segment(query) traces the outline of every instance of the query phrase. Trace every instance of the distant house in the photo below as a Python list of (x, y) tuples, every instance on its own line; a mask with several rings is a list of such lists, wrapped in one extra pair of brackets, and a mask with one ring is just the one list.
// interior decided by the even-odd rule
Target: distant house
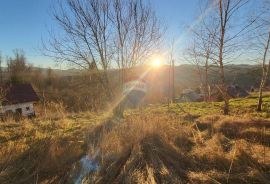
[(176, 102), (198, 102), (203, 100), (203, 95), (202, 95), (191, 89), (186, 89), (182, 91), (181, 96), (180, 98), (176, 99)]
[(0, 114), (17, 113), (23, 116), (33, 116), (35, 115), (34, 104), (39, 101), (39, 99), (31, 84), (15, 84), (3, 87), (2, 86), (2, 91), (4, 91), (4, 93), (2, 101), (0, 108)]
[(249, 94), (247, 91), (237, 85), (231, 85), (227, 87), (227, 91), (228, 95), (232, 98), (240, 98), (247, 97)]
[[(243, 98), (249, 96), (249, 94), (246, 90), (242, 88), (237, 85), (230, 85), (228, 86), (227, 87), (227, 93), (230, 99), (231, 98)], [(222, 101), (223, 97), (222, 96), (218, 90), (219, 89), (215, 88), (212, 90), (211, 97), (211, 101)]]

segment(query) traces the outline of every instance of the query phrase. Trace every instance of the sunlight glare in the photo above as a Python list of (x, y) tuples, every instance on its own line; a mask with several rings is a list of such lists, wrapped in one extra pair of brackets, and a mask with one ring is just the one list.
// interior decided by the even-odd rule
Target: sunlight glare
[(155, 58), (152, 62), (152, 66), (154, 67), (158, 67), (161, 66), (161, 60), (159, 58)]

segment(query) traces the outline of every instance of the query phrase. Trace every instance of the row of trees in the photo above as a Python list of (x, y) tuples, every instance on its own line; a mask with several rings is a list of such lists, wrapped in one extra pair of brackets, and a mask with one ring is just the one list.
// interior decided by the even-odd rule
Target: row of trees
[[(196, 64), (205, 95), (205, 100), (209, 100), (211, 93), (211, 85), (209, 80), (209, 71), (215, 70), (213, 69), (218, 67), (219, 83), (214, 85), (219, 91), (223, 98), (224, 102), (224, 114), (229, 114), (229, 97), (227, 93), (226, 79), (224, 70), (224, 66), (229, 63), (231, 64), (241, 56), (249, 57), (258, 56), (263, 50), (263, 55), (262, 59), (259, 59), (262, 66), (262, 74), (259, 92), (259, 97), (257, 110), (261, 112), (263, 99), (262, 94), (264, 88), (269, 77), (269, 71), (270, 63), (266, 62), (269, 58), (270, 26), (269, 22), (270, 18), (269, 13), (270, 1), (265, 1), (260, 8), (251, 17), (251, 9), (246, 8), (253, 2), (250, 0), (217, 0), (213, 1), (208, 1), (200, 6), (203, 16), (201, 19), (201, 23), (192, 30), (192, 34), (193, 40), (187, 50), (189, 58), (192, 63)], [(256, 45), (256, 51), (251, 54), (246, 50), (254, 49)]]

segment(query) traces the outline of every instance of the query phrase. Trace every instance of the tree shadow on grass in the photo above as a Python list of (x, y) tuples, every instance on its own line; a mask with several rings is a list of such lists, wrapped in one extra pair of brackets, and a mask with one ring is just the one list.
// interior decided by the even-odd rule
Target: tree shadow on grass
[(68, 172), (71, 168), (72, 164), (76, 161), (81, 157), (83, 153), (82, 146), (75, 141), (68, 138), (62, 138), (54, 139), (50, 138), (46, 138), (41, 140), (36, 141), (24, 152), (1, 166), (0, 179), (0, 184), (23, 183), (39, 183), (45, 180), (48, 183), (68, 183)]
[[(146, 179), (152, 177), (156, 183), (171, 183), (177, 181), (184, 180), (187, 176), (186, 168), (189, 168), (193, 161), (187, 157), (176, 150), (170, 145), (165, 142), (159, 135), (154, 134), (148, 136), (141, 140), (140, 144), (135, 146), (135, 145), (130, 147), (119, 155), (117, 160), (113, 160), (107, 159), (110, 161), (106, 164), (102, 165), (100, 171), (97, 173), (98, 177), (97, 183), (138, 183), (140, 177)], [(141, 172), (141, 176), (136, 176), (133, 174), (137, 171)], [(149, 168), (153, 171), (150, 177), (148, 172)]]
[(242, 121), (232, 120), (229, 122), (197, 122), (197, 126), (200, 131), (204, 131), (206, 130), (210, 136), (216, 133), (221, 133), (225, 136), (230, 139), (243, 139), (249, 142), (254, 143), (261, 144), (261, 145), (269, 147), (270, 145), (270, 134), (267, 134), (267, 129), (269, 132), (270, 126), (270, 121), (254, 120), (246, 121)]
[[(98, 183), (102, 184), (109, 183), (160, 183), (211, 183), (215, 180), (221, 183), (227, 183), (228, 178), (231, 183), (249, 183), (254, 181), (257, 183), (263, 183), (270, 178), (269, 172), (270, 170), (270, 165), (260, 163), (249, 155), (244, 150), (240, 150), (233, 160), (233, 164), (231, 167), (232, 160), (227, 157), (225, 152), (220, 155), (213, 152), (211, 156), (196, 154), (198, 155), (190, 154), (194, 145), (184, 151), (180, 151), (175, 147), (180, 146), (185, 146), (185, 144), (175, 145), (172, 143), (167, 141), (158, 134), (151, 134), (142, 139), (138, 145), (132, 145), (118, 155), (119, 156), (114, 155), (112, 160), (108, 157), (104, 159), (99, 171), (96, 173), (94, 183)], [(197, 182), (190, 177), (190, 172), (197, 173), (204, 173), (204, 178), (197, 178)], [(251, 176), (249, 172), (251, 170), (258, 173)], [(207, 174), (215, 170), (216, 175)]]

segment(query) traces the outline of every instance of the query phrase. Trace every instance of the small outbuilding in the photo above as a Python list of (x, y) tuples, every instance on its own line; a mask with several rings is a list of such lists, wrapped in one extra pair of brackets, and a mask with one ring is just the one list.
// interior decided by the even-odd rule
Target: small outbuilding
[(18, 114), (22, 116), (35, 116), (34, 104), (39, 101), (39, 97), (38, 96), (34, 90), (31, 84), (13, 84), (9, 85), (4, 86), (6, 87), (1, 87), (2, 95), (3, 96), (1, 102), (0, 110), (0, 114), (4, 115), (7, 114)]

